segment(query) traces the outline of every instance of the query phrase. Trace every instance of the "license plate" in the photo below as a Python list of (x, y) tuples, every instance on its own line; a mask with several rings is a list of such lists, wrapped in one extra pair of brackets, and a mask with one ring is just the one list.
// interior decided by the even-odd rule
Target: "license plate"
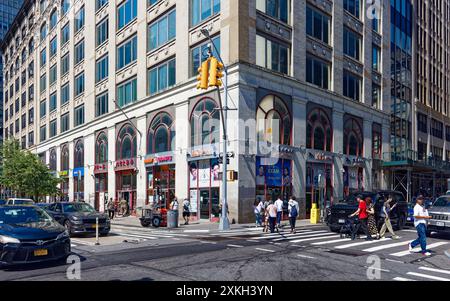
[(39, 250), (34, 250), (34, 256), (47, 256), (48, 254), (48, 250), (46, 249), (37, 249)]
[(440, 227), (444, 227), (445, 225), (445, 223), (443, 222), (436, 222), (436, 226)]
[(345, 220), (343, 219), (339, 219), (338, 222), (340, 224), (344, 224), (345, 222)]

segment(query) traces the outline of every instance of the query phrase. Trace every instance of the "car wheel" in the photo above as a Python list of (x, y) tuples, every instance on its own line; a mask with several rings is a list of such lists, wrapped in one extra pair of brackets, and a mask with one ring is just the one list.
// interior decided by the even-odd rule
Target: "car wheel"
[(432, 231), (428, 230), (426, 230), (426, 237), (431, 237)]
[(65, 227), (69, 234), (70, 235), (72, 235), (71, 225), (69, 220), (66, 220), (64, 223), (64, 227)]
[(152, 223), (153, 227), (158, 228), (160, 227), (161, 222), (161, 218), (157, 217), (155, 217), (152, 219)]

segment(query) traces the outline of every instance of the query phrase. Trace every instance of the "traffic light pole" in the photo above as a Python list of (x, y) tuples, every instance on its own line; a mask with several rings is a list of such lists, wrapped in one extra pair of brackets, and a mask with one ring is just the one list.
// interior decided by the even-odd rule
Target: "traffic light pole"
[(210, 43), (214, 48), (220, 62), (223, 66), (224, 71), (225, 75), (224, 78), (224, 101), (222, 107), (222, 103), (220, 93), (220, 89), (221, 88), (217, 87), (220, 104), (221, 115), (223, 120), (223, 159), (222, 194), (222, 213), (219, 226), (219, 231), (225, 231), (230, 229), (230, 224), (228, 218), (227, 188), (227, 165), (228, 161), (227, 148), (228, 141), (227, 130), (228, 106), (228, 71), (221, 57), (219, 52), (216, 48), (208, 31), (206, 30), (202, 30), (202, 34), (206, 36), (209, 39)]

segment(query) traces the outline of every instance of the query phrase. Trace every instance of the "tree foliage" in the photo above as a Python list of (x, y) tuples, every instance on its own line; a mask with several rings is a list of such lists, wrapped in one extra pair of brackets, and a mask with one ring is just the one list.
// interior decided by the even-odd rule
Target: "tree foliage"
[(22, 150), (18, 141), (14, 140), (4, 141), (3, 145), (0, 149), (0, 184), (8, 189), (13, 191), (20, 196), (32, 197), (35, 201), (47, 196), (55, 196), (59, 194), (59, 190), (57, 186), (60, 181), (39, 158), (38, 156), (27, 150)]

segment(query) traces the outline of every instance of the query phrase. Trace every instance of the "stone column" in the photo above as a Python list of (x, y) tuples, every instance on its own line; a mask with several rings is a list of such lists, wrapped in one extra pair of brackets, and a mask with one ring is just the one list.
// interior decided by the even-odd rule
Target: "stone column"
[(186, 101), (176, 105), (175, 110), (175, 129), (176, 133), (175, 140), (175, 146), (174, 151), (176, 152), (175, 159), (176, 168), (175, 175), (175, 194), (178, 198), (180, 205), (182, 204), (182, 199), (189, 198), (188, 183), (188, 175), (189, 177), (188, 169), (186, 153), (187, 155), (187, 149), (190, 144), (190, 126), (188, 117), (189, 111), (188, 101)]
[[(94, 207), (95, 205), (95, 178), (93, 172), (94, 168), (93, 167), (95, 163), (95, 134), (93, 133), (85, 137), (84, 142), (84, 193), (85, 201), (90, 204)], [(100, 200), (101, 203), (104, 200)]]
[(364, 119), (363, 124), (363, 139), (364, 137), (363, 150), (364, 150), (363, 155), (364, 158), (370, 159), (365, 162), (364, 171), (364, 179), (363, 181), (365, 190), (371, 191), (373, 185), (372, 180), (372, 168), (373, 164), (372, 157), (372, 124), (371, 120)]
[[(145, 164), (144, 162), (145, 158), (147, 141), (146, 128), (146, 115), (138, 118), (137, 121), (137, 126), (138, 130), (142, 133), (142, 137), (138, 132), (137, 135), (137, 147), (138, 145), (136, 167), (138, 171), (136, 177), (136, 188), (137, 192), (136, 201), (136, 207), (140, 207), (145, 205), (146, 199), (146, 190), (147, 184), (146, 177), (147, 179)], [(138, 215), (141, 212), (137, 211)]]
[[(343, 154), (343, 121), (344, 113), (340, 111), (333, 111), (332, 117), (333, 129), (333, 151), (339, 154)], [(335, 200), (343, 197), (343, 190), (344, 186), (343, 179), (343, 165), (342, 158), (336, 156), (334, 161), (333, 186), (333, 197)]]
[[(292, 175), (293, 195), (296, 197), (300, 207), (299, 218), (305, 218), (306, 216), (306, 154), (300, 151), (295, 153), (292, 168)], [(293, 145), (296, 147), (306, 148), (306, 122), (307, 114), (306, 101), (298, 98), (293, 98), (293, 111), (292, 109), (293, 116)]]
[[(291, 2), (292, 4), (292, 12), (291, 23), (293, 27), (292, 51), (292, 55), (291, 55), (293, 62), (291, 65), (292, 71), (292, 76), (301, 81), (306, 81), (306, 15), (306, 0), (296, 0)], [(303, 22), (298, 20), (305, 20)]]
[(69, 193), (69, 201), (75, 201), (74, 196), (74, 179), (73, 175), (74, 163), (74, 142), (72, 141), (68, 143), (69, 159)]
[(108, 140), (108, 197), (113, 199), (114, 201), (116, 198), (116, 177), (114, 169), (114, 162), (116, 159), (116, 133), (115, 126), (111, 126), (113, 127), (108, 128), (107, 132)]

